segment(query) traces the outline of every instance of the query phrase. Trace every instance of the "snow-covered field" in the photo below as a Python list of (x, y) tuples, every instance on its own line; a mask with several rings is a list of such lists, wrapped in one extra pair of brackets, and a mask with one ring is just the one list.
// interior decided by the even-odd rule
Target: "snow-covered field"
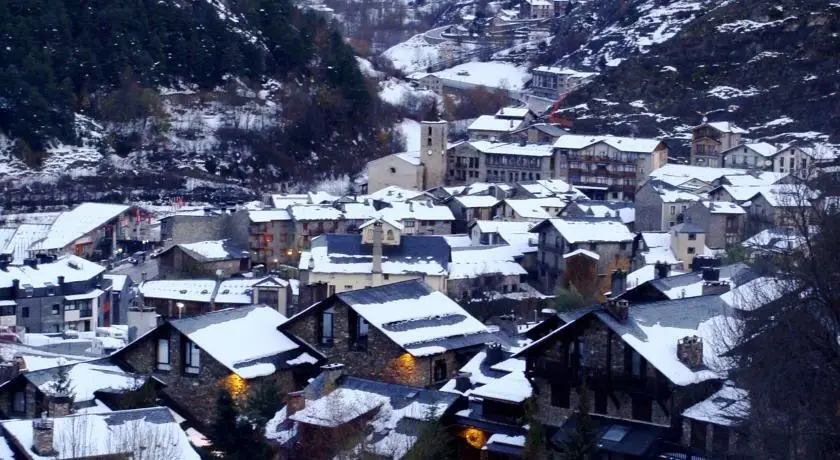
[(521, 91), (526, 83), (531, 77), (527, 67), (503, 62), (469, 62), (434, 73), (438, 78), (465, 83), (469, 85), (483, 86), (494, 88), (506, 89), (512, 91)]
[(477, 45), (469, 43), (457, 44), (450, 41), (446, 41), (439, 43), (432, 43), (425, 38), (423, 34), (418, 34), (409, 39), (394, 46), (383, 52), (383, 56), (391, 60), (395, 68), (409, 74), (416, 72), (424, 72), (429, 67), (441, 61), (451, 60), (476, 49)]

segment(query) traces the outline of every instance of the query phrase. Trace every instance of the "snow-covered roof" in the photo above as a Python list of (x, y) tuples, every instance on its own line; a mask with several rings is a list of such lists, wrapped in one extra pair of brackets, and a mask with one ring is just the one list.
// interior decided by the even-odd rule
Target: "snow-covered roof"
[(702, 199), (701, 195), (677, 188), (673, 188), (669, 186), (657, 187), (655, 188), (664, 203), (673, 203), (697, 201)]
[(314, 204), (328, 204), (337, 201), (340, 197), (324, 191), (313, 191), (306, 193), (309, 199), (309, 203)]
[(609, 136), (593, 136), (570, 134), (566, 134), (559, 137), (555, 142), (553, 146), (560, 149), (578, 150), (599, 143), (604, 143), (617, 150), (625, 152), (644, 153), (653, 153), (663, 142), (657, 139), (625, 137)]
[(559, 218), (545, 220), (532, 230), (532, 233), (536, 231), (547, 222), (555, 228), (569, 244), (576, 244), (584, 242), (628, 242), (633, 240), (634, 236), (623, 223), (617, 220), (607, 219), (578, 219)]
[(309, 204), (309, 196), (306, 194), (274, 194), (270, 196), (270, 200), (273, 207), (277, 209), (285, 209), (292, 205)]
[(345, 219), (352, 220), (361, 220), (366, 221), (374, 218), (380, 215), (380, 212), (369, 202), (351, 202), (342, 204), (343, 215)]
[[(527, 219), (545, 219), (553, 217), (547, 208), (556, 208), (561, 209), (565, 207), (567, 202), (563, 199), (558, 197), (548, 197), (544, 198), (514, 199), (505, 199), (505, 204), (513, 210), (519, 217)], [(552, 212), (557, 212), (552, 209)]]
[(485, 154), (525, 156), (536, 157), (551, 157), (553, 154), (553, 149), (551, 145), (545, 144), (521, 144), (517, 142), (496, 142), (483, 140), (471, 141), (470, 145), (477, 150)]
[(221, 261), (247, 258), (250, 254), (247, 249), (236, 244), (230, 239), (224, 239), (222, 240), (214, 240), (191, 243), (179, 244), (176, 246), (196, 260), (202, 262)]
[(531, 110), (526, 107), (504, 107), (499, 109), (495, 115), (510, 118), (517, 118), (524, 119), (528, 114)]
[(723, 177), (721, 181), (726, 181), (729, 185), (736, 186), (767, 186), (775, 184), (790, 175), (787, 173), (781, 173), (769, 171), (762, 171), (760, 172), (754, 172), (750, 174), (728, 175)]
[[(311, 250), (302, 252), (299, 266), (300, 270), (307, 270), (314, 273), (372, 273), (373, 268), (372, 245), (363, 244), (361, 235), (327, 234), (313, 238)], [(399, 245), (383, 245), (382, 274), (412, 274), (432, 276), (446, 276), (450, 249), (446, 240), (439, 236), (402, 235)]]
[(68, 364), (61, 366), (26, 372), (21, 375), (46, 394), (53, 394), (52, 386), (58, 377), (60, 367), (67, 367), (75, 396), (74, 400), (76, 404), (92, 401), (96, 398), (95, 393), (104, 390), (108, 390), (116, 392), (136, 390), (146, 382), (148, 377), (138, 374), (127, 372), (111, 362), (107, 359), (98, 359), (98, 360)]
[[(649, 263), (628, 274), (626, 287), (629, 289), (633, 288), (656, 278), (656, 272), (655, 263)], [(670, 265), (678, 263), (673, 255), (670, 257), (675, 261), (667, 260), (659, 260)], [(673, 270), (669, 270), (669, 275), (676, 275), (683, 274), (684, 272)], [(655, 248), (658, 249), (666, 249), (664, 248)]]
[(597, 73), (589, 72), (582, 72), (567, 68), (550, 66), (539, 66), (533, 69), (534, 72), (541, 72), (550, 73), (558, 75), (562, 75), (573, 76), (582, 78), (593, 77), (598, 75)]
[(732, 382), (727, 382), (721, 389), (706, 399), (682, 411), (682, 417), (689, 419), (721, 426), (737, 426), (749, 415), (750, 405), (747, 391), (733, 386)]
[(320, 221), (339, 220), (343, 218), (342, 211), (330, 205), (294, 205), (289, 207), (288, 210), (294, 221)]
[(725, 191), (735, 200), (739, 202), (746, 201), (758, 194), (764, 186), (758, 186), (754, 185), (746, 186), (738, 186), (724, 185), (720, 187)]
[(19, 213), (0, 213), (0, 225), (11, 225), (15, 226), (25, 224), (51, 225), (62, 213), (61, 211), (57, 211), (53, 212)]
[(95, 299), (101, 296), (105, 292), (100, 289), (95, 289), (90, 292), (81, 294), (67, 295), (63, 297), (67, 301), (86, 300)]
[(234, 304), (245, 305), (253, 304), (253, 291), (255, 286), (274, 285), (280, 287), (285, 287), (289, 284), (287, 281), (271, 276), (258, 279), (251, 278), (231, 279), (220, 282), (213, 301), (218, 305)]
[[(657, 278), (649, 281), (650, 285), (667, 297), (674, 300), (702, 296), (704, 282), (702, 272), (691, 272), (679, 275), (672, 275), (665, 278)], [(748, 266), (742, 263), (736, 263), (719, 267), (719, 281), (726, 281), (733, 289), (738, 286), (751, 280), (754, 276)], [(704, 248), (704, 255), (708, 255), (708, 251)]]
[(479, 62), (469, 62), (436, 72), (431, 74), (445, 81), (448, 86), (468, 88), (476, 86), (481, 86), (491, 88), (501, 88), (513, 91), (521, 91), (524, 85), (530, 78), (527, 68), (508, 63), (498, 62)]
[(582, 212), (594, 217), (617, 217), (625, 224), (630, 223), (635, 221), (635, 208), (633, 203), (625, 203), (602, 201), (593, 201), (587, 200), (585, 201), (575, 201), (573, 205), (578, 207)]
[(451, 248), (459, 248), (468, 247), (472, 245), (472, 241), (470, 236), (465, 234), (458, 234), (454, 235), (440, 235), (447, 243)]
[(85, 413), (45, 419), (46, 423), (53, 423), (53, 448), (57, 454), (48, 456), (40, 456), (33, 451), (34, 439), (33, 420), (12, 420), (0, 422), (11, 443), (24, 452), (27, 458), (37, 459), (68, 458), (102, 458), (114, 456), (121, 458), (126, 455), (132, 458), (146, 458), (190, 460), (199, 460), (200, 456), (192, 446), (184, 432), (165, 406), (97, 413)]
[(17, 265), (22, 264), (23, 260), (27, 258), (29, 250), (36, 242), (43, 239), (49, 234), (51, 228), (51, 224), (44, 224), (24, 223), (19, 224), (15, 227), (6, 227), (0, 228), (0, 254), (11, 254), (13, 257), (12, 263)]
[(748, 282), (736, 286), (719, 296), (728, 305), (733, 308), (740, 310), (752, 310), (759, 307), (776, 300), (788, 293), (793, 292), (795, 288), (792, 282), (785, 281), (774, 277), (759, 277)]
[(533, 388), (523, 372), (515, 371), (497, 379), (491, 381), (484, 385), (472, 390), (471, 396), (514, 403), (521, 403), (532, 396), (533, 392)]
[(276, 221), (284, 221), (291, 220), (291, 215), (286, 209), (275, 209), (273, 210), (252, 210), (248, 211), (250, 221), (256, 223), (262, 223)]
[(535, 182), (551, 192), (558, 195), (566, 194), (570, 193), (580, 198), (584, 198), (587, 196), (568, 183), (560, 179), (542, 179), (540, 180), (536, 180)]
[(441, 205), (436, 205), (431, 202), (421, 201), (412, 201), (408, 202), (392, 202), (390, 207), (382, 208), (379, 213), (384, 217), (396, 221), (402, 221), (406, 219), (410, 219), (430, 221), (454, 221), (455, 217), (449, 207)]
[(37, 243), (32, 249), (49, 250), (62, 249), (101, 226), (129, 210), (130, 206), (124, 205), (87, 202), (81, 204), (72, 210), (62, 213), (53, 223), (48, 234), (45, 239)]
[(290, 335), (277, 329), (287, 318), (271, 307), (254, 305), (243, 307), (226, 309), (187, 318), (170, 320), (169, 324), (187, 337), (200, 348), (220, 363), (244, 379), (248, 379), (270, 375), (277, 371), (301, 364), (315, 364), (323, 358), (314, 349), (292, 339)]
[(584, 249), (580, 248), (563, 255), (563, 258), (566, 259), (571, 258), (578, 255), (583, 255), (592, 259), (596, 260), (600, 260), (600, 255), (594, 252)]
[(420, 152), (415, 150), (416, 151), (410, 151), (393, 154), (394, 157), (402, 160), (412, 165), (418, 166), (421, 165)]
[(395, 220), (390, 219), (386, 217), (377, 217), (364, 222), (359, 227), (360, 230), (365, 228), (378, 222), (386, 223), (391, 226), (403, 232), (404, 228), (402, 224)]
[(782, 250), (795, 249), (804, 243), (804, 238), (794, 229), (781, 227), (783, 228), (772, 228), (763, 230), (742, 242), (742, 246), (752, 249), (765, 250)]
[(773, 156), (778, 152), (778, 148), (775, 146), (766, 142), (757, 142), (755, 143), (747, 143), (736, 146), (722, 152), (721, 151), (721, 155), (732, 153), (737, 153), (736, 150), (741, 149), (747, 148), (752, 150), (765, 158), (769, 158)]
[(115, 292), (122, 292), (129, 278), (128, 275), (112, 274), (106, 274), (102, 277), (105, 279), (108, 279), (112, 281), (112, 290)]
[(652, 171), (649, 175), (650, 178), (658, 179), (673, 185), (680, 185), (692, 179), (696, 179), (710, 184), (724, 176), (737, 175), (748, 175), (747, 171), (743, 169), (727, 168), (720, 168), (675, 164), (666, 164), (659, 168)]
[(490, 341), (493, 337), (484, 325), (442, 292), (436, 291), (420, 280), (411, 280), (391, 284), (336, 294), (336, 296), (395, 343), (415, 357), (436, 355), (447, 351), (479, 345)]
[(475, 246), (453, 250), (451, 254), (452, 261), (449, 265), (449, 279), (470, 279), (485, 275), (500, 275), (504, 276), (519, 275), (526, 275), (527, 271), (518, 263), (513, 258), (521, 254), (512, 246)]
[(748, 131), (743, 129), (739, 127), (733, 123), (729, 122), (722, 121), (720, 122), (708, 122), (698, 126), (692, 129), (696, 129), (705, 126), (709, 126), (719, 131), (724, 133), (743, 134), (748, 134)]
[(808, 200), (817, 198), (818, 194), (805, 186), (784, 184), (774, 185), (764, 187), (756, 187), (759, 194), (764, 197), (770, 206), (777, 207), (797, 207), (810, 206)]
[(745, 214), (746, 212), (742, 207), (735, 203), (723, 201), (700, 201), (709, 210), (711, 214)]
[(496, 197), (489, 195), (467, 195), (463, 196), (458, 196), (453, 198), (465, 208), (488, 208), (496, 205), (500, 202)]
[(468, 131), (486, 131), (504, 133), (508, 133), (516, 130), (522, 127), (524, 121), (499, 118), (492, 115), (481, 115), (472, 123), (467, 127)]
[(211, 302), (217, 281), (209, 279), (190, 279), (186, 280), (151, 280), (143, 282), (138, 287), (140, 292), (145, 298), (168, 299), (179, 301), (203, 302), (207, 303)]
[(405, 188), (394, 185), (383, 188), (373, 193), (367, 194), (364, 198), (374, 199), (392, 203), (395, 202), (404, 202), (419, 197), (425, 193), (422, 191)]
[[(620, 336), (623, 341), (635, 350), (674, 384), (681, 386), (689, 385), (711, 379), (721, 378), (720, 369), (726, 367), (720, 355), (727, 350), (727, 344), (723, 337), (722, 331), (734, 326), (736, 320), (733, 315), (733, 310), (716, 296), (706, 296), (634, 305), (630, 307), (627, 320), (619, 321), (604, 309), (595, 312), (598, 318)], [(683, 338), (695, 336), (703, 340), (703, 367), (692, 369), (679, 360), (677, 356), (677, 342)]]
[(520, 221), (481, 220), (475, 220), (472, 225), (478, 226), (480, 233), (527, 233), (534, 226), (534, 222)]
[(55, 262), (38, 264), (36, 269), (25, 265), (7, 267), (6, 270), (0, 270), (0, 288), (7, 288), (12, 286), (15, 279), (19, 280), (20, 286), (29, 285), (35, 288), (44, 287), (48, 284), (58, 285), (58, 276), (64, 276), (64, 281), (68, 283), (91, 280), (104, 272), (106, 268), (100, 265), (74, 255), (65, 255), (58, 258)]

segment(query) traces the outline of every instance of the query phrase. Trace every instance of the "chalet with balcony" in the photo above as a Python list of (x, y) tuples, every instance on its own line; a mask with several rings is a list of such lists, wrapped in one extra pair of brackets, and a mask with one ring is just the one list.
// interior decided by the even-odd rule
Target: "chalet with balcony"
[(425, 387), (447, 380), (454, 376), (458, 369), (494, 337), (485, 326), (443, 293), (417, 279), (402, 282), (337, 293), (290, 318), (281, 328), (312, 344), (333, 361), (343, 363), (349, 375), (412, 386)]
[(256, 210), (248, 211), (249, 220), (248, 229), (249, 236), (248, 245), (251, 255), (252, 264), (262, 264), (268, 267), (275, 266), (280, 263), (288, 263), (297, 258), (298, 254), (295, 250), (295, 226), (290, 213), (284, 209), (277, 209), (273, 210)]
[(692, 128), (692, 138), (690, 156), (690, 165), (720, 168), (724, 166), (723, 152), (742, 144), (741, 137), (749, 132), (729, 122), (705, 122), (700, 125)]
[(113, 357), (139, 373), (149, 375), (165, 384), (162, 394), (176, 411), (199, 426), (206, 426), (214, 417), (216, 399), (220, 390), (225, 389), (238, 401), (245, 401), (262, 381), (273, 380), (284, 394), (302, 388), (310, 378), (318, 374), (318, 366), (326, 360), (320, 353), (287, 331), (277, 329), (287, 319), (274, 309), (266, 306), (249, 306), (235, 309), (226, 309), (187, 318), (169, 320), (117, 352)]
[(558, 168), (557, 177), (567, 178), (570, 183), (593, 199), (632, 200), (636, 191), (650, 172), (666, 164), (668, 155), (668, 145), (656, 139), (602, 136), (566, 135), (561, 137), (554, 143), (554, 147)]

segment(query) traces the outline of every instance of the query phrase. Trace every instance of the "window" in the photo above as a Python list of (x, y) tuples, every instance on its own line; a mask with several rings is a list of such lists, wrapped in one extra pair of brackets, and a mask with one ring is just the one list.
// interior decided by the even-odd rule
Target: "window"
[(415, 225), (415, 221), (412, 219), (405, 219), (403, 222), (404, 227), (409, 228), (413, 228)]
[(694, 233), (689, 233), (688, 236), (688, 240), (696, 240), (696, 234)]
[(355, 324), (353, 334), (353, 338), (352, 349), (359, 351), (367, 351), (369, 324), (363, 317), (351, 311), (351, 319)]
[(325, 345), (332, 345), (334, 341), (334, 308), (325, 309), (322, 315), (321, 328), (321, 343)]
[(687, 253), (690, 254), (695, 254), (695, 248), (693, 247), (688, 247), (687, 249)]
[(590, 243), (589, 245), (589, 249), (592, 250), (597, 250), (597, 243)]
[(622, 242), (620, 243), (619, 244), (619, 250), (623, 251), (627, 249), (627, 243), (623, 242)]
[(434, 362), (433, 373), (433, 380), (436, 382), (444, 380), (448, 378), (446, 361), (443, 359), (439, 359)]
[(389, 274), (383, 274), (383, 279), (385, 280), (389, 280)]
[(344, 289), (347, 290), (353, 290), (353, 286), (351, 285), (344, 285)]
[(21, 312), (21, 316), (24, 318), (28, 318), (29, 316), (29, 307), (22, 307)]
[(645, 378), (646, 372), (646, 362), (637, 351), (630, 347), (625, 347), (624, 366), (625, 370), (625, 374), (635, 379), (641, 379)]
[(200, 361), (200, 350), (196, 344), (191, 341), (186, 342), (184, 357), (184, 372), (190, 374), (195, 374), (199, 373)]
[(670, 215), (673, 216), (676, 214), (676, 207), (675, 205), (671, 205), (670, 208)]
[(25, 393), (22, 391), (13, 393), (13, 404), (12, 411), (18, 413), (26, 413), (26, 400)]
[(386, 233), (386, 240), (391, 241), (395, 240), (394, 239), (394, 234), (393, 230), (388, 229)]
[(168, 338), (161, 338), (157, 340), (157, 345), (156, 368), (159, 370), (171, 370), (170, 364), (169, 343)]
[(669, 227), (673, 227), (676, 223), (675, 221), (669, 221), (668, 224)]
[(61, 308), (60, 304), (53, 304), (52, 307), (52, 315), (59, 315), (61, 312)]
[(389, 169), (392, 174), (396, 173), (396, 169), (394, 167), (390, 167)]
[(570, 390), (567, 384), (560, 383), (551, 383), (550, 391), (551, 405), (555, 407), (566, 408), (570, 408)]

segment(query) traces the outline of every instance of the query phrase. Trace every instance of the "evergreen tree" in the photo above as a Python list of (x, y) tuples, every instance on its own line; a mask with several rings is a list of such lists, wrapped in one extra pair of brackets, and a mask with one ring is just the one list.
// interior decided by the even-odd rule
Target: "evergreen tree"
[(526, 418), (529, 429), (526, 438), (524, 449), (524, 458), (527, 460), (538, 460), (545, 457), (546, 437), (543, 424), (535, 415), (537, 409), (536, 404), (532, 398), (528, 404), (526, 410)]
[(49, 383), (49, 388), (52, 397), (56, 397), (63, 398), (69, 401), (70, 407), (72, 407), (75, 397), (74, 387), (72, 383), (72, 380), (69, 374), (70, 366), (63, 365), (63, 358), (60, 362), (60, 366), (57, 368), (55, 380)]
[(284, 401), (281, 395), (280, 389), (276, 381), (268, 379), (257, 384), (247, 400), (247, 412), (251, 420), (256, 424), (259, 429), (263, 429), (268, 421), (284, 406)]
[(224, 459), (237, 460), (247, 460), (257, 458), (265, 458), (268, 448), (262, 440), (261, 432), (248, 418), (241, 415), (237, 409), (234, 399), (228, 391), (221, 390), (217, 399), (215, 417), (210, 428), (214, 448), (224, 454)]
[(579, 395), (577, 411), (575, 415), (575, 428), (561, 447), (561, 452), (559, 458), (566, 460), (595, 460), (597, 452), (597, 434), (590, 416), (589, 409), (589, 403), (590, 393), (585, 381), (579, 391)]
[(446, 460), (455, 458), (455, 451), (452, 444), (452, 436), (444, 425), (440, 422), (439, 418), (435, 412), (435, 406), (432, 404), (427, 410), (424, 422), (418, 433), (417, 438), (411, 449), (404, 458), (406, 460)]

